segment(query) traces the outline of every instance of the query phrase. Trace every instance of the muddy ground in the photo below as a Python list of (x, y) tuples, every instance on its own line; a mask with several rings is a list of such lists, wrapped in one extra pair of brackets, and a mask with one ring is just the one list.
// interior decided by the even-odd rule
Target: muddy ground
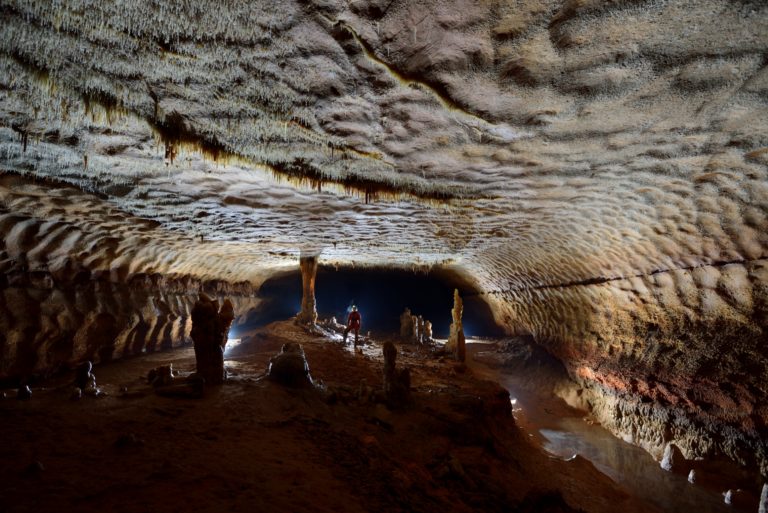
[[(169, 363), (183, 375), (195, 370), (192, 348), (143, 356), (94, 368), (105, 397), (71, 400), (71, 374), (34, 389), (31, 401), (17, 401), (14, 393), (0, 402), (0, 513), (83, 511), (142, 512), (471, 512), (657, 511), (653, 506), (638, 501), (580, 457), (568, 462), (548, 456), (516, 427), (505, 390), (425, 348), (399, 344), (398, 365), (408, 365), (412, 374), (412, 405), (392, 411), (359, 390), (378, 391), (382, 385), (381, 340), (368, 340), (362, 352), (355, 352), (350, 345), (309, 333), (286, 320), (246, 334), (240, 344), (227, 350), (226, 365), (232, 375), (222, 387), (207, 390), (202, 399), (158, 397), (145, 379), (150, 368)], [(265, 378), (269, 360), (288, 341), (301, 342), (317, 387), (289, 390)]]

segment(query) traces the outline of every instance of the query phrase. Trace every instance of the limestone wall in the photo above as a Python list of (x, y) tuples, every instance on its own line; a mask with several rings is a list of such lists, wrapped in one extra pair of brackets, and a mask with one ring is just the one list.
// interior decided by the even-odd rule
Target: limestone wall
[[(0, 380), (46, 375), (62, 368), (70, 367), (85, 359), (98, 363), (133, 355), (174, 348), (190, 343), (191, 311), (197, 297), (196, 289), (183, 283), (139, 277), (127, 283), (114, 283), (104, 279), (84, 280), (74, 283), (57, 283), (48, 273), (12, 274), (0, 291)], [(233, 290), (214, 284), (201, 284), (202, 288), (215, 297), (230, 297), (235, 304), (237, 316), (258, 305), (258, 298), (232, 294)]]
[(528, 289), (489, 295), (496, 312), (507, 325), (532, 333), (536, 340), (564, 362), (571, 376), (582, 389), (578, 406), (590, 409), (601, 423), (621, 437), (644, 447), (659, 459), (666, 444), (672, 442), (681, 447), (687, 457), (727, 457), (746, 465), (761, 464), (764, 474), (768, 469), (768, 346), (768, 263), (765, 259), (747, 262), (704, 266), (590, 284), (575, 284)]

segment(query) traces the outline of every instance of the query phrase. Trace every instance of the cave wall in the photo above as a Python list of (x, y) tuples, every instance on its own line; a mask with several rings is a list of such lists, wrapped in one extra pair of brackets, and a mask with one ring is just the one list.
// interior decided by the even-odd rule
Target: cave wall
[(75, 282), (57, 282), (50, 274), (39, 272), (15, 273), (5, 277), (6, 282), (0, 290), (0, 381), (43, 377), (59, 370), (65, 370), (86, 359), (97, 363), (106, 362), (129, 356), (169, 349), (191, 344), (191, 311), (197, 299), (197, 291), (202, 290), (214, 297), (232, 299), (237, 317), (259, 306), (259, 300), (249, 294), (248, 287), (216, 283), (201, 283), (195, 280), (170, 280), (156, 276), (132, 276), (128, 282), (113, 282), (106, 279), (86, 279), (82, 276)]
[(759, 466), (764, 474), (768, 471), (768, 293), (768, 260), (760, 260), (703, 266), (623, 279), (602, 280), (598, 283), (542, 287), (488, 296), (497, 314), (507, 323), (530, 333), (554, 355), (561, 359), (581, 390), (567, 398), (576, 406), (588, 409), (606, 427), (628, 441), (640, 445), (660, 459), (666, 445), (672, 442), (683, 450), (686, 457), (727, 458), (751, 467)]

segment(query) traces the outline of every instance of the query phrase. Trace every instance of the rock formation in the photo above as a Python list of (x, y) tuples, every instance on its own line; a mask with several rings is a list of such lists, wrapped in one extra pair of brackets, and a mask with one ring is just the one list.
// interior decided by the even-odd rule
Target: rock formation
[(425, 320), (424, 327), (424, 331), (423, 338), (422, 342), (425, 343), (431, 342), (433, 337), (432, 325), (431, 321), (427, 320)]
[(302, 292), (301, 309), (296, 318), (296, 321), (301, 324), (315, 324), (317, 321), (317, 315), (315, 293), (315, 284), (318, 262), (318, 256), (302, 256), (300, 259), (300, 268), (302, 280)]
[(662, 459), (660, 463), (661, 468), (667, 471), (684, 471), (683, 465), (685, 464), (685, 460), (679, 448), (675, 445), (670, 443), (665, 447)]
[(75, 377), (75, 386), (83, 391), (87, 387), (93, 383), (95, 387), (95, 377), (92, 372), (92, 362), (88, 361), (84, 361), (76, 370)]
[(268, 374), (269, 379), (284, 386), (296, 388), (311, 386), (312, 382), (308, 363), (301, 345), (296, 343), (287, 343), (283, 345), (280, 353), (270, 359)]
[(400, 336), (403, 341), (411, 341), (414, 337), (414, 330), (413, 317), (410, 309), (406, 307), (403, 313), (400, 317)]
[(156, 394), (167, 397), (198, 398), (202, 397), (205, 390), (206, 380), (200, 372), (184, 377), (176, 377), (176, 373), (173, 369), (172, 364), (160, 366), (151, 370), (148, 374), (148, 381), (153, 387)]
[(418, 315), (417, 319), (416, 340), (416, 344), (420, 344), (424, 342), (424, 320), (422, 315)]
[(466, 357), (466, 344), (462, 321), (463, 311), (463, 303), (461, 298), (457, 289), (454, 292), (454, 306), (452, 310), (452, 322), (450, 326), (449, 337), (444, 348), (446, 352), (453, 355), (456, 360), (460, 362), (464, 362)]
[(422, 315), (413, 315), (408, 307), (400, 317), (400, 337), (404, 342), (409, 343), (423, 344), (432, 340), (432, 325), (430, 321), (424, 319)]
[(212, 299), (203, 293), (200, 293), (198, 300), (191, 312), (192, 324), (190, 335), (193, 340), (197, 367), (197, 374), (204, 379), (207, 385), (215, 385), (223, 383), (226, 376), (223, 356), (230, 326), (234, 318), (234, 311), (231, 301), (225, 299), (220, 308), (218, 301)]
[(386, 341), (383, 347), (384, 364), (383, 371), (383, 388), (385, 400), (390, 408), (400, 408), (408, 404), (410, 400), (410, 371), (406, 368), (398, 370), (396, 366), (397, 349), (392, 342)]
[(253, 295), (253, 287), (193, 279), (169, 279), (156, 275), (135, 275), (124, 281), (112, 281), (109, 275), (82, 270), (76, 274), (59, 277), (49, 273), (13, 272), (12, 282), (0, 288), (0, 326), (3, 334), (0, 338), (0, 381), (22, 376), (43, 376), (64, 368), (73, 368), (85, 360), (98, 364), (127, 356), (175, 348), (190, 343), (191, 311), (197, 297), (196, 290), (202, 288), (212, 295), (231, 295), (238, 315), (261, 304)]

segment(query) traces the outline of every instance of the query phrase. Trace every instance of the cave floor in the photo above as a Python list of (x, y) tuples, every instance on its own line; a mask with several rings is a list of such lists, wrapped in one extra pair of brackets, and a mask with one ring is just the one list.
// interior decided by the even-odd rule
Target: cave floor
[[(106, 397), (71, 400), (68, 376), (34, 391), (33, 399), (24, 403), (11, 398), (0, 401), (0, 462), (0, 512), (97, 511), (133, 512), (284, 511), (298, 512), (429, 511), (569, 511), (608, 512), (658, 511), (655, 507), (632, 497), (581, 457), (568, 462), (549, 456), (527, 439), (499, 404), (500, 387), (414, 346), (399, 345), (398, 365), (409, 365), (412, 375), (413, 405), (397, 412), (356, 396), (362, 380), (372, 388), (381, 388), (382, 357), (379, 341), (369, 341), (362, 354), (285, 321), (243, 335), (241, 343), (227, 351), (226, 364), (233, 376), (221, 387), (207, 390), (202, 400), (156, 396), (144, 378), (152, 367), (170, 363), (183, 374), (195, 370), (192, 348), (147, 355), (96, 367), (94, 371)], [(269, 360), (287, 340), (302, 343), (314, 380), (324, 386), (311, 389), (287, 389), (264, 378)], [(337, 400), (328, 400), (332, 390)]]

